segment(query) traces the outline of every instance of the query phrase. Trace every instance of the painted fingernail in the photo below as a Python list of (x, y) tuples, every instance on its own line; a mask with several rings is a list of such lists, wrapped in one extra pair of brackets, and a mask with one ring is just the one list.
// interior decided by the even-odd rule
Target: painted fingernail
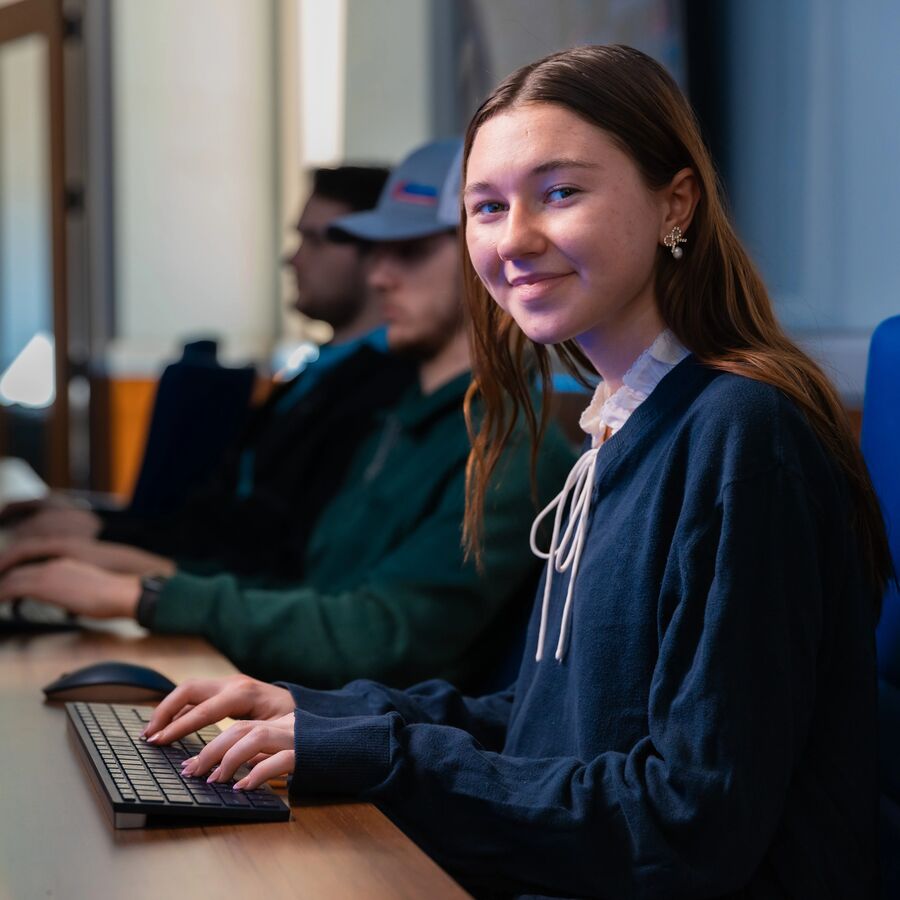
[(147, 739), (148, 743), (156, 743), (161, 737), (164, 731), (160, 730), (153, 735)]

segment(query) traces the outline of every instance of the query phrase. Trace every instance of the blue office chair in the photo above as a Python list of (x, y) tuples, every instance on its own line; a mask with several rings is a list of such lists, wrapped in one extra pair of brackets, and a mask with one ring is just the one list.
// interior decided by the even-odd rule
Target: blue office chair
[[(873, 334), (869, 353), (862, 432), (862, 447), (874, 487), (882, 506), (895, 568), (900, 572), (900, 315), (884, 321)], [(884, 597), (881, 617), (876, 634), (880, 682), (879, 689), (879, 710), (882, 794), (881, 801), (881, 848), (885, 897), (900, 897), (900, 595), (896, 584), (891, 584)]]
[(181, 359), (165, 368), (159, 382), (141, 468), (128, 512), (140, 517), (153, 517), (175, 512), (194, 488), (212, 472), (221, 460), (224, 452), (245, 423), (255, 376), (254, 367), (225, 368), (216, 359), (216, 341), (204, 340), (186, 344)]

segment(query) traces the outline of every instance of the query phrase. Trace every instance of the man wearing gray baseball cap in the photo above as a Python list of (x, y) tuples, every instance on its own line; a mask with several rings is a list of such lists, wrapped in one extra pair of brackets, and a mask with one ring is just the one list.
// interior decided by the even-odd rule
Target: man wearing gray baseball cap
[[(528, 441), (513, 442), (498, 468), (498, 477), (488, 497), (483, 532), (483, 569), (464, 557), (460, 542), (469, 443), (462, 406), (470, 380), (470, 359), (461, 298), (457, 232), (459, 217), (460, 141), (438, 141), (416, 150), (395, 169), (372, 211), (341, 216), (332, 225), (340, 233), (371, 242), (367, 285), (382, 298), (389, 348), (414, 360), (419, 378), (360, 446), (343, 484), (319, 518), (307, 545), (301, 577), (295, 584), (247, 582), (227, 573), (209, 577), (176, 572), (159, 586), (151, 606), (138, 607), (138, 580), (107, 573), (110, 583), (89, 582), (91, 590), (105, 602), (95, 615), (137, 615), (153, 632), (202, 634), (246, 673), (265, 680), (283, 679), (317, 687), (336, 687), (361, 676), (402, 686), (431, 677), (444, 677), (464, 687), (483, 686), (522, 603), (530, 604), (539, 568), (529, 549), (528, 533), (536, 508), (530, 492)], [(540, 503), (551, 497), (565, 478), (574, 456), (559, 434), (551, 428), (542, 447), (537, 474)], [(66, 606), (73, 590), (72, 578), (49, 599)], [(79, 598), (78, 613), (91, 615), (86, 596)]]
[(456, 377), (465, 375), (470, 369), (469, 347), (462, 308), (456, 232), (460, 217), (461, 142), (457, 139), (432, 142), (412, 152), (391, 174), (374, 209), (346, 215), (333, 221), (328, 231), (334, 239), (366, 240), (372, 244), (368, 265), (368, 286), (380, 299), (387, 330), (388, 345), (391, 351), (413, 357), (418, 362), (420, 391), (427, 396)]
[(462, 142), (458, 139), (447, 139), (426, 144), (412, 152), (393, 171), (381, 192), (376, 207), (370, 210), (349, 214), (332, 221), (328, 232), (337, 237), (343, 235), (374, 242), (405, 241), (456, 230), (460, 220), (459, 196), (461, 176)]

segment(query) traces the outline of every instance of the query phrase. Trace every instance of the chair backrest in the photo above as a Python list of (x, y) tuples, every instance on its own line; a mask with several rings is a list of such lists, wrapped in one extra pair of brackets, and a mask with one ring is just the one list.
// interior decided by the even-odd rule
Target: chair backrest
[(174, 512), (194, 489), (217, 465), (245, 422), (255, 378), (254, 367), (225, 368), (216, 360), (216, 342), (205, 340), (186, 344), (181, 359), (166, 368), (159, 381), (143, 460), (129, 510), (136, 515), (149, 517)]
[[(870, 346), (861, 437), (862, 447), (874, 486), (882, 506), (895, 568), (900, 572), (900, 315), (884, 321), (874, 332)], [(881, 676), (900, 688), (900, 597), (896, 585), (891, 585), (886, 594), (877, 633), (879, 670)]]

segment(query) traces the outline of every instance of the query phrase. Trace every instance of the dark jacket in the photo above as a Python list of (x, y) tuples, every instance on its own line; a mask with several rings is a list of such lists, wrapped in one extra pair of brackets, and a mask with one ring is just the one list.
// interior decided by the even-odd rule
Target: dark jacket
[[(415, 368), (408, 363), (365, 344), (318, 379), (313, 387), (285, 410), (281, 401), (307, 373), (277, 388), (264, 405), (254, 412), (238, 443), (229, 451), (224, 465), (171, 516), (147, 520), (122, 515), (107, 517), (101, 539), (133, 544), (176, 559), (188, 566), (211, 570), (222, 569), (239, 573), (289, 577), (301, 574), (307, 537), (322, 511), (341, 484), (351, 461), (383, 410), (391, 408), (415, 378)], [(238, 494), (247, 461), (252, 462), (253, 484), (246, 497)]]

